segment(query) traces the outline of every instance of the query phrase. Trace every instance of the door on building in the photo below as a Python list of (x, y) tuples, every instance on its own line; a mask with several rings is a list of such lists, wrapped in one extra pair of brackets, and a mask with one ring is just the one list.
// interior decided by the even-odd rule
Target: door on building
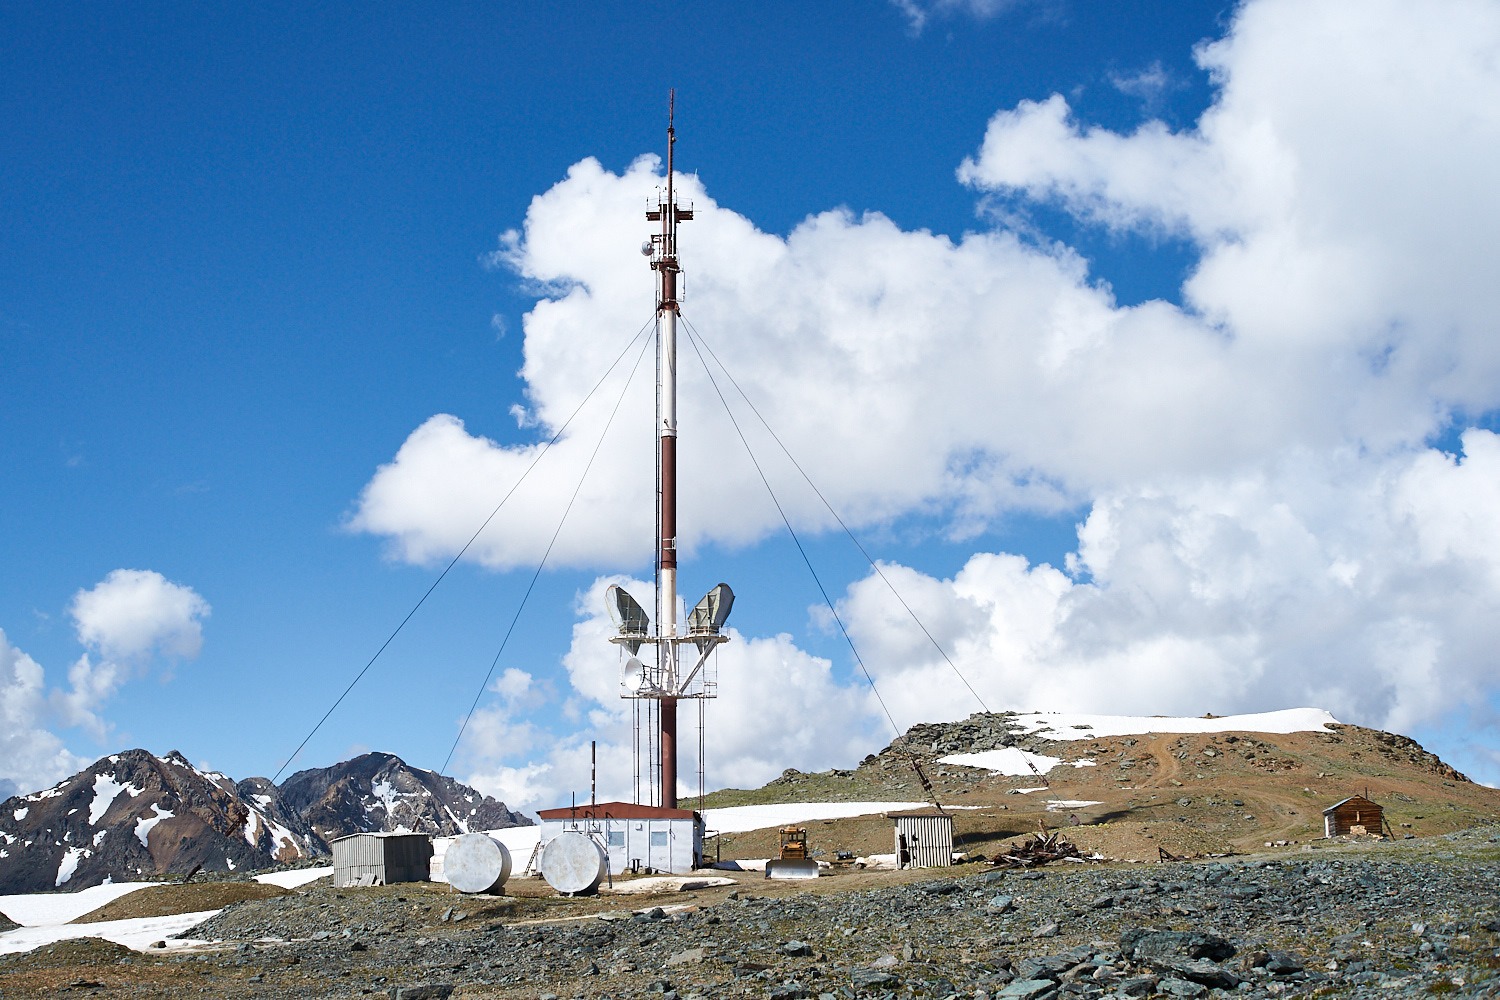
[(672, 871), (671, 858), (671, 833), (669, 824), (664, 822), (652, 822), (650, 826), (650, 841), (649, 845), (650, 859), (649, 863), (651, 868), (658, 872), (668, 872)]

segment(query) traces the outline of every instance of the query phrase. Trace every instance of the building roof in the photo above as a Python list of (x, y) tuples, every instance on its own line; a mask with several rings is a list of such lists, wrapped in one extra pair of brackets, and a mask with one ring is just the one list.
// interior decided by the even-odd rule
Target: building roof
[(595, 803), (594, 805), (582, 804), (575, 807), (562, 807), (551, 809), (539, 810), (537, 814), (542, 820), (571, 819), (692, 819), (698, 815), (694, 810), (674, 809), (617, 801)]
[(913, 810), (887, 813), (887, 818), (948, 818), (951, 822), (952, 816), (939, 808), (924, 808)]
[(1378, 809), (1381, 808), (1378, 804), (1360, 795), (1355, 795), (1349, 797), (1326, 808), (1322, 811), (1324, 815), (1331, 813), (1335, 810), (1344, 805), (1356, 801), (1363, 803)]
[(357, 837), (389, 838), (410, 837), (419, 837), (431, 840), (431, 834), (402, 830), (400, 831), (381, 831), (361, 832), (334, 838), (333, 843)]

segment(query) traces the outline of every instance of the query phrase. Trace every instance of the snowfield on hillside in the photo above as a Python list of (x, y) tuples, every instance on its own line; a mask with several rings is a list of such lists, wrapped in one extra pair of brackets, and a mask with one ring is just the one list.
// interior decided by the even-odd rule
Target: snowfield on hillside
[(1328, 711), (1314, 708), (1297, 708), (1270, 712), (1206, 718), (1142, 717), (1064, 713), (1030, 713), (1016, 716), (1013, 721), (1025, 731), (1052, 740), (1081, 740), (1104, 736), (1159, 734), (1194, 734), (1232, 732), (1254, 732), (1272, 734), (1325, 731), (1328, 724), (1340, 724)]
[(296, 889), (320, 878), (329, 876), (333, 874), (333, 867), (322, 867), (306, 868), (267, 873), (254, 876), (254, 880), (261, 883), (274, 885), (287, 889)]
[(145, 951), (153, 942), (166, 940), (168, 948), (179, 948), (202, 942), (186, 939), (173, 939), (173, 935), (191, 928), (217, 914), (219, 909), (166, 916), (137, 918), (79, 924), (62, 923), (39, 926), (25, 926), (0, 934), (0, 955), (24, 952), (58, 941), (84, 937), (99, 937), (138, 951)]
[(13, 921), (26, 927), (67, 923), (133, 891), (160, 884), (152, 882), (131, 882), (127, 883), (108, 883), (73, 892), (37, 893), (0, 896), (0, 911)]
[[(1060, 758), (1031, 753), (1014, 747), (1009, 747), (986, 751), (954, 754), (939, 758), (939, 763), (985, 768), (997, 773), (1009, 776), (1022, 776), (1033, 773), (1046, 773), (1063, 762)], [(1094, 762), (1090, 760), (1070, 762), (1075, 767), (1094, 766)]]
[(835, 819), (925, 808), (931, 804), (926, 802), (803, 802), (714, 808), (703, 811), (708, 830), (720, 833), (736, 833), (771, 827), (801, 824), (818, 820)]
[[(1331, 714), (1322, 709), (1300, 708), (1265, 713), (1206, 718), (1148, 717), (1093, 715), (1073, 713), (1030, 713), (1016, 716), (1014, 721), (1024, 732), (1059, 741), (1073, 741), (1105, 736), (1160, 734), (1192, 734), (1230, 732), (1252, 732), (1279, 734), (1309, 731), (1326, 731), (1326, 725), (1339, 723)], [(1012, 746), (986, 751), (953, 754), (938, 758), (940, 763), (988, 769), (996, 773), (1012, 776), (1023, 776), (1029, 773), (1045, 774), (1063, 762), (1060, 758), (1032, 753)], [(1095, 766), (1092, 759), (1068, 762), (1075, 767)]]

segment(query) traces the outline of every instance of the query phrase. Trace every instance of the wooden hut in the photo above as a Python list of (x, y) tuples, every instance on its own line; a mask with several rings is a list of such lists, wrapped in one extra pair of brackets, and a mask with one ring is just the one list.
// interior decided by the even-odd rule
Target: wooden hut
[(401, 882), (427, 881), (434, 850), (431, 836), (421, 833), (399, 833), (376, 832), (355, 834), (335, 839), (332, 843), (335, 887), (382, 885)]
[(897, 868), (910, 868), (943, 867), (952, 865), (953, 843), (952, 816), (936, 809), (922, 809), (888, 814), (894, 821), (894, 837)]
[(1360, 795), (1353, 795), (1323, 810), (1326, 837), (1331, 838), (1348, 834), (1381, 836), (1383, 832), (1383, 811), (1380, 805)]

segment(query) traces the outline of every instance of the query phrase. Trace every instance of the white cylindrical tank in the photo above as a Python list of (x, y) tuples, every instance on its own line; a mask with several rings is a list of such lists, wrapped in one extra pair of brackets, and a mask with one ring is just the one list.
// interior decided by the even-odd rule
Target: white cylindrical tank
[(593, 840), (578, 832), (564, 832), (549, 841), (543, 850), (539, 865), (541, 873), (546, 881), (554, 890), (567, 895), (580, 895), (594, 892), (609, 871), (606, 852)]
[(511, 856), (504, 844), (486, 834), (468, 833), (456, 837), (449, 845), (443, 859), (444, 874), (450, 884), (463, 893), (485, 893), (498, 892), (503, 887), (511, 872)]

